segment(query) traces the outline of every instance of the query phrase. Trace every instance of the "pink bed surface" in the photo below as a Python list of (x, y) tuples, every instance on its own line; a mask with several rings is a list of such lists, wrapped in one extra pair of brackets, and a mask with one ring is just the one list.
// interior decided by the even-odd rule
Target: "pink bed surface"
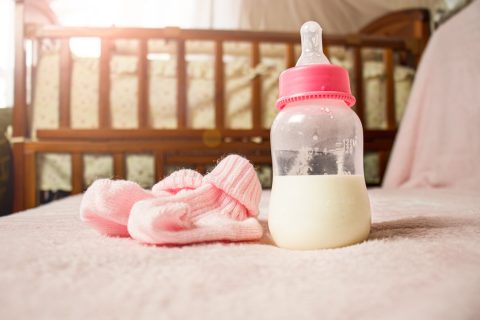
[[(80, 222), (78, 211), (81, 196), (72, 197), (28, 211), (0, 218), (0, 319), (251, 319), (480, 319), (480, 198), (477, 193), (442, 190), (370, 190), (373, 213), (373, 227), (369, 240), (360, 244), (338, 249), (314, 251), (289, 251), (273, 246), (267, 234), (260, 242), (236, 244), (218, 243), (179, 247), (158, 247), (141, 245), (130, 239), (104, 237)], [(263, 192), (261, 215), (265, 220), (269, 193)]]

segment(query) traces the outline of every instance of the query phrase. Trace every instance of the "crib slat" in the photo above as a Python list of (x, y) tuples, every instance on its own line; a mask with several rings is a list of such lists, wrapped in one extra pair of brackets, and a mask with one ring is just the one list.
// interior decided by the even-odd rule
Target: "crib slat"
[(216, 41), (215, 44), (215, 125), (216, 129), (224, 129), (224, 76), (223, 51), (223, 41)]
[(69, 44), (69, 38), (61, 39), (60, 61), (59, 90), (59, 126), (62, 128), (70, 128), (70, 103), (71, 81), (71, 54)]
[(72, 153), (71, 156), (71, 164), (72, 170), (71, 174), (72, 194), (78, 194), (82, 192), (83, 192), (83, 154), (81, 153)]
[(364, 93), (363, 70), (363, 60), (362, 56), (361, 47), (356, 47), (353, 49), (354, 57), (354, 74), (356, 90), (355, 94), (356, 96), (356, 101), (355, 110), (365, 128), (367, 126), (364, 122)]
[[(198, 141), (206, 138), (205, 129), (182, 129), (180, 130), (164, 129), (77, 129), (39, 129), (37, 132), (37, 138), (42, 139), (47, 139), (53, 141), (63, 141), (71, 139), (80, 141), (99, 142), (105, 143), (109, 140), (123, 142), (139, 140), (143, 143), (162, 140), (166, 143), (173, 144), (176, 140), (180, 141), (186, 139), (192, 141)], [(269, 133), (268, 129), (225, 129), (218, 132), (207, 132), (215, 134), (220, 133), (231, 138), (258, 137), (269, 138)], [(207, 135), (209, 138), (212, 135)]]
[(113, 155), (114, 167), (114, 178), (117, 179), (125, 179), (126, 175), (126, 170), (125, 157), (124, 153), (116, 153)]
[[(262, 120), (261, 97), (261, 82), (260, 75), (256, 75), (251, 81), (252, 91), (252, 123), (254, 129), (260, 129), (262, 126)], [(260, 63), (260, 57), (259, 42), (252, 42), (251, 47), (251, 67), (254, 68)]]
[(26, 208), (34, 208), (37, 204), (37, 180), (36, 153), (32, 152), (26, 152), (25, 155), (25, 185), (24, 185)]
[(187, 82), (185, 54), (185, 40), (178, 40), (177, 43), (177, 106), (177, 128), (185, 128), (187, 123), (187, 112), (186, 114), (187, 106)]
[(157, 151), (154, 153), (155, 171), (155, 181), (159, 181), (164, 178), (165, 172), (165, 160), (163, 152)]
[(389, 48), (384, 50), (384, 58), (385, 74), (386, 76), (385, 81), (386, 107), (387, 129), (394, 129), (396, 126), (395, 103), (394, 78), (394, 69), (393, 50)]
[(195, 166), (195, 170), (201, 174), (205, 174), (206, 172), (206, 166), (202, 164), (198, 164)]
[[(395, 129), (396, 125), (395, 104), (395, 98), (394, 75), (394, 61), (393, 50), (390, 48), (385, 48), (383, 56), (385, 71), (385, 98), (386, 117), (387, 129)], [(380, 177), (383, 177), (388, 163), (389, 153), (385, 151), (379, 153), (379, 171)]]
[(286, 46), (285, 59), (286, 59), (285, 63), (287, 68), (290, 68), (295, 66), (295, 56), (294, 47), (294, 43), (287, 43)]
[(323, 43), (323, 51), (326, 57), (330, 60), (330, 48), (324, 41)]
[(147, 45), (147, 41), (143, 39), (139, 40), (138, 61), (137, 73), (138, 81), (137, 105), (138, 119), (138, 127), (141, 128), (149, 127), (149, 89), (148, 66), (147, 53), (148, 55)]
[(100, 73), (99, 86), (99, 128), (106, 128), (110, 127), (110, 57), (111, 53), (110, 52), (111, 40), (104, 38), (101, 41)]

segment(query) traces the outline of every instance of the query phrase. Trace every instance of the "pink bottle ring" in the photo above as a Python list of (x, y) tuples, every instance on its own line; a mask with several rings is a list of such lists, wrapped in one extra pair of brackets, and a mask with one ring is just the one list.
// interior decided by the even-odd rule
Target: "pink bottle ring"
[(351, 93), (348, 73), (346, 69), (332, 64), (311, 64), (290, 68), (282, 72), (279, 79), (279, 98), (276, 102), (275, 106), (281, 111), (286, 104), (297, 101), (322, 98), (327, 99), (338, 99), (342, 100), (350, 107), (355, 104), (355, 98)]

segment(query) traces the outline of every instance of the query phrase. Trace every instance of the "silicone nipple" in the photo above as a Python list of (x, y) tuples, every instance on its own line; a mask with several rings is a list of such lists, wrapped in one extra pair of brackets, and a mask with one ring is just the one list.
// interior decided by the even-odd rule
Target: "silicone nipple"
[(311, 64), (330, 64), (328, 58), (324, 55), (323, 51), (322, 40), (322, 29), (320, 25), (316, 22), (312, 21), (308, 21), (302, 25), (300, 30), (301, 36), (301, 40), (302, 52), (296, 64), (296, 66), (306, 65)]

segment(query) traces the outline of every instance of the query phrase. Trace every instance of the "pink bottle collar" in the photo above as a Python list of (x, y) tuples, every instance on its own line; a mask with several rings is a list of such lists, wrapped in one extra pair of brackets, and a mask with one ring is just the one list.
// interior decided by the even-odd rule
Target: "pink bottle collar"
[(344, 68), (330, 64), (311, 64), (290, 68), (282, 72), (279, 79), (279, 98), (275, 105), (281, 111), (286, 104), (303, 100), (323, 98), (328, 99), (337, 99), (342, 100), (350, 107), (355, 104), (355, 98), (351, 93), (348, 72)]

